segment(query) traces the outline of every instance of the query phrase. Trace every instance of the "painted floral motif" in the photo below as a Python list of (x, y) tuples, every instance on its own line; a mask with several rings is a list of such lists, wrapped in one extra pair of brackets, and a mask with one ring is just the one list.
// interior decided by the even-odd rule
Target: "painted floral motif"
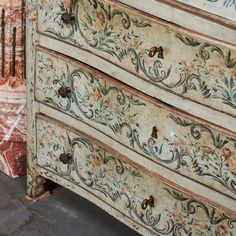
[[(223, 103), (235, 109), (236, 107), (236, 58), (232, 58), (231, 51), (225, 52), (219, 47), (215, 45), (211, 45), (207, 43), (201, 43), (189, 37), (184, 37), (178, 33), (177, 37), (186, 45), (190, 47), (198, 48), (199, 50), (194, 61), (188, 62), (184, 61), (180, 63), (180, 70), (184, 74), (180, 83), (183, 84), (183, 93), (186, 93), (192, 90), (200, 89), (204, 98), (212, 98), (220, 100)], [(224, 77), (225, 71), (224, 69), (220, 69), (217, 65), (210, 65), (208, 68), (207, 63), (211, 57), (211, 53), (218, 54), (222, 59), (224, 63), (227, 68), (234, 68), (230, 77)], [(214, 75), (215, 83), (215, 87), (211, 87), (208, 82), (202, 80), (201, 77), (202, 73), (209, 77), (210, 80)], [(199, 61), (199, 65), (197, 67), (196, 62)], [(222, 77), (220, 81), (219, 75)], [(200, 63), (202, 64), (200, 67)]]
[[(236, 219), (230, 217), (218, 210), (170, 188), (148, 175), (140, 172), (135, 168), (106, 151), (101, 147), (93, 143), (88, 139), (82, 135), (73, 133), (40, 118), (37, 125), (38, 135), (38, 164), (51, 171), (69, 180), (75, 184), (92, 191), (97, 196), (107, 202), (111, 202), (114, 207), (123, 212), (129, 217), (136, 221), (145, 225), (151, 230), (159, 235), (210, 235), (208, 236), (223, 235), (232, 236), (235, 232), (235, 227)], [(154, 196), (154, 207), (149, 206), (145, 209), (141, 208), (142, 202), (151, 195)], [(67, 164), (62, 164), (59, 157), (63, 154), (71, 153), (72, 161)], [(51, 134), (52, 130), (56, 131), (52, 137)], [(44, 140), (49, 140), (46, 144)], [(61, 136), (64, 137), (62, 142)]]
[[(129, 11), (121, 6), (109, 2), (82, 0), (73, 1), (68, 8), (68, 3), (64, 4), (63, 0), (56, 0), (48, 6), (44, 6), (44, 1), (39, 1), (39, 20), (44, 19), (39, 22), (39, 30), (89, 50), (98, 55), (114, 63), (148, 81), (155, 85), (163, 87), (176, 93), (225, 112), (235, 115), (236, 101), (236, 79), (235, 75), (236, 71), (236, 53), (229, 49), (196, 39), (192, 39), (187, 35), (166, 29), (163, 25), (159, 25), (152, 20), (141, 15), (138, 18), (136, 12)], [(75, 23), (66, 25), (61, 21), (61, 15), (66, 12), (75, 14), (76, 18)], [(157, 32), (154, 36), (153, 32)]]
[[(28, 120), (29, 120), (27, 129), (28, 135), (27, 139), (30, 144), (28, 148), (27, 154), (28, 164), (30, 167), (31, 162), (35, 160), (36, 156), (35, 143), (35, 116), (34, 92), (34, 84), (35, 70), (35, 66), (32, 62), (30, 67), (26, 67), (27, 81), (27, 87), (28, 85), (27, 93), (27, 97), (28, 101), (27, 110)], [(29, 58), (35, 58), (35, 52), (36, 30), (36, 21), (37, 9), (37, 5), (35, 0), (26, 0), (26, 7), (25, 11), (26, 19), (26, 40), (25, 44), (27, 45), (26, 52), (26, 56)]]
[[(121, 89), (119, 85), (112, 80), (97, 72), (90, 72), (84, 67), (72, 61), (67, 63), (60, 57), (56, 57), (48, 52), (39, 50), (37, 54), (36, 93), (36, 99), (44, 104), (55, 107), (60, 110), (95, 127), (119, 142), (147, 157), (187, 176), (222, 191), (228, 190), (228, 194), (235, 196), (236, 192), (236, 188), (235, 184), (236, 178), (236, 137), (229, 136), (200, 123), (193, 121), (169, 112), (166, 108), (162, 108), (155, 105), (132, 93), (127, 88)], [(70, 92), (64, 99), (60, 96), (58, 90), (65, 87), (70, 87)]]

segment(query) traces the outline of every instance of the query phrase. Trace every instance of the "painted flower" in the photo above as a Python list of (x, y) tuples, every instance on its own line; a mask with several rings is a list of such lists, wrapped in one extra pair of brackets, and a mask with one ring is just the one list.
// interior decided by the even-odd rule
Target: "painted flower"
[(47, 72), (42, 68), (38, 70), (38, 77), (43, 78), (43, 79), (47, 78)]
[(92, 92), (91, 93), (91, 97), (93, 101), (94, 102), (99, 101), (97, 100), (101, 99), (102, 95), (101, 94), (101, 90), (100, 92), (99, 88), (93, 88)]
[(222, 68), (218, 65), (212, 65), (212, 64), (208, 66), (209, 72), (210, 74), (220, 76), (218, 75), (225, 76), (226, 71), (225, 68)]
[(234, 159), (229, 159), (228, 163), (229, 167), (229, 171), (236, 174), (236, 160)]
[(48, 146), (49, 142), (48, 137), (44, 136), (41, 140), (42, 145), (44, 146)]
[(139, 39), (136, 38), (132, 40), (130, 44), (130, 47), (136, 49), (140, 46), (140, 42)]
[(182, 213), (179, 209), (175, 208), (173, 212), (173, 217), (175, 222), (183, 226), (185, 226), (188, 222), (188, 217)]
[(133, 116), (130, 114), (128, 114), (125, 118), (125, 123), (132, 125), (136, 123), (135, 122), (134, 116)]
[(97, 15), (97, 19), (100, 21), (101, 25), (104, 25), (105, 21), (106, 21), (105, 18), (104, 14), (101, 12), (99, 12), (95, 15)]
[(109, 180), (113, 182), (114, 181), (118, 178), (117, 177), (116, 173), (113, 168), (108, 168), (106, 171), (106, 175), (109, 179)]
[(214, 151), (213, 151), (211, 147), (204, 145), (203, 144), (200, 148), (203, 154), (206, 155), (212, 155)]
[(183, 71), (187, 74), (185, 75), (189, 75), (195, 72), (196, 68), (196, 64), (185, 60), (183, 61), (182, 62), (182, 67)]
[(47, 133), (50, 135), (48, 136), (53, 136), (55, 133), (55, 131), (53, 127), (49, 125), (47, 128)]
[(236, 78), (236, 67), (232, 72), (232, 77), (235, 78)]
[(102, 12), (99, 12), (96, 14), (96, 18), (94, 20), (93, 25), (97, 31), (101, 30), (103, 28), (105, 21), (105, 17)]
[[(179, 139), (177, 141), (176, 139), (173, 143), (174, 146), (179, 147), (185, 147), (187, 144), (185, 140), (177, 138)], [(173, 134), (170, 135), (174, 137), (175, 137), (174, 134), (175, 136), (174, 132)]]
[(63, 3), (65, 8), (69, 8), (70, 6), (70, 4), (71, 0), (63, 0)]
[(53, 60), (52, 59), (48, 57), (47, 59), (46, 57), (45, 64), (48, 68), (53, 68)]
[(60, 134), (59, 139), (61, 143), (65, 143), (66, 139), (62, 134), (61, 136)]
[(227, 148), (225, 148), (222, 150), (222, 154), (225, 158), (226, 159), (230, 158), (232, 156), (233, 152), (232, 153), (231, 149)]
[(200, 219), (193, 219), (192, 224), (196, 231), (199, 232), (197, 235), (203, 235), (203, 232), (207, 232), (208, 230), (209, 234), (206, 235), (212, 235), (212, 232), (210, 228), (211, 228), (209, 224), (209, 223), (206, 222), (206, 221), (199, 218)]
[(102, 159), (98, 156), (94, 154), (94, 155), (91, 156), (91, 161), (90, 162), (92, 170), (94, 171), (98, 168), (97, 167), (102, 165), (103, 163)]
[(221, 224), (217, 226), (215, 231), (215, 235), (218, 236), (227, 236), (228, 234), (228, 230), (224, 224)]

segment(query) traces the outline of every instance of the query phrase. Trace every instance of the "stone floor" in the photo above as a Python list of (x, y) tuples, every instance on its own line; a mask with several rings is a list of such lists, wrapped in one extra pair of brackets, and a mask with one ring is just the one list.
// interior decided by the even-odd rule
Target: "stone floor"
[(61, 187), (56, 188), (53, 192), (53, 197), (41, 200), (35, 203), (27, 201), (25, 197), (26, 186), (25, 185), (26, 178), (24, 177), (14, 180), (0, 173), (0, 236), (72, 236), (137, 236), (138, 234), (119, 222), (115, 219), (94, 205), (71, 192)]

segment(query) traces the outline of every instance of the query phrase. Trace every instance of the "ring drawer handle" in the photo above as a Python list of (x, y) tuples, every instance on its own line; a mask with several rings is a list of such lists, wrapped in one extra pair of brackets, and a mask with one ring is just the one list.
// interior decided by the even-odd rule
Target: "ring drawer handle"
[(62, 14), (61, 19), (63, 23), (67, 25), (70, 24), (74, 24), (75, 20), (75, 15), (72, 13), (70, 13), (66, 12)]
[(154, 208), (154, 197), (152, 196), (151, 195), (149, 199), (145, 199), (142, 203), (141, 206), (143, 210), (146, 210), (148, 206), (149, 206), (153, 208)]
[(164, 59), (164, 50), (162, 46), (158, 47), (154, 46), (149, 50), (149, 56), (152, 57), (154, 57), (158, 52), (158, 58)]
[(72, 155), (69, 153), (66, 154), (64, 153), (60, 155), (59, 160), (64, 164), (71, 164), (72, 162)]
[(63, 98), (69, 97), (69, 96), (71, 92), (71, 88), (66, 86), (63, 86), (58, 89), (58, 94)]

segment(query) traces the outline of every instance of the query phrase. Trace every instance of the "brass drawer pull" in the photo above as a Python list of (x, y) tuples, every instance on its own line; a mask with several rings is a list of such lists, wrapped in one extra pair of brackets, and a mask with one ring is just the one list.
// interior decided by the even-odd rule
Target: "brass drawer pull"
[(152, 208), (156, 207), (154, 205), (154, 197), (152, 196), (151, 195), (149, 199), (145, 199), (142, 203), (141, 206), (143, 210), (146, 210), (148, 206), (152, 207)]
[(74, 24), (75, 20), (75, 15), (72, 13), (68, 13), (66, 12), (62, 14), (61, 19), (63, 23), (67, 25), (70, 24)]
[(66, 86), (63, 86), (59, 88), (58, 93), (62, 98), (64, 98), (69, 97), (71, 92), (71, 88)]
[(68, 153), (66, 154), (64, 153), (60, 155), (59, 160), (64, 164), (71, 164), (72, 162), (72, 154)]
[(154, 46), (150, 49), (149, 54), (150, 55), (148, 56), (153, 57), (158, 53), (158, 58), (164, 59), (164, 50), (162, 46), (158, 47)]

